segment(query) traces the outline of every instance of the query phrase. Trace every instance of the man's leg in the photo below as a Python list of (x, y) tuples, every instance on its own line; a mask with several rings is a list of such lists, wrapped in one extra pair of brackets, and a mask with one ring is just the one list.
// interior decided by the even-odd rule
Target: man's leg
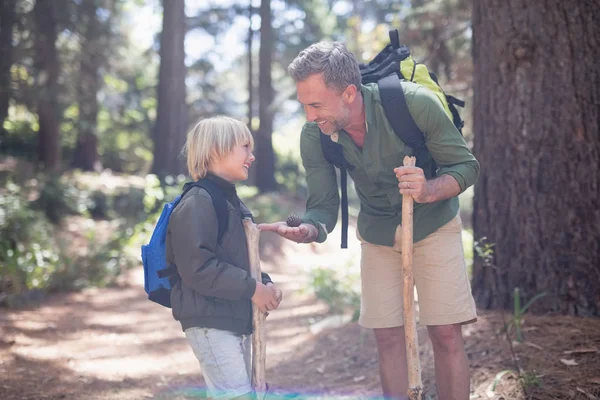
[(476, 309), (465, 264), (461, 232), (463, 228), (458, 214), (454, 219), (414, 245), (415, 283), (417, 288), (420, 314), (420, 324), (427, 326), (434, 352), (437, 388), (440, 400), (469, 400), (469, 368), (462, 338), (461, 324), (471, 322), (477, 319)]
[(406, 355), (404, 331), (404, 327), (396, 327), (392, 328), (384, 328), (374, 329), (379, 357), (380, 377), (384, 397), (387, 399), (407, 399), (406, 395), (408, 386), (408, 381)]
[(435, 363), (435, 373), (439, 400), (469, 400), (470, 387), (469, 366), (464, 346), (460, 324), (450, 325), (428, 326), (428, 331), (433, 347)]

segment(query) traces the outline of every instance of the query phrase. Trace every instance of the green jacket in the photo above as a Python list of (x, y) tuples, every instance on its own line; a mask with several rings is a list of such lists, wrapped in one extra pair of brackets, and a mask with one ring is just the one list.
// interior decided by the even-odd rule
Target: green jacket
[[(363, 149), (358, 148), (347, 133), (343, 130), (331, 136), (331, 140), (337, 141), (343, 148), (344, 158), (355, 167), (349, 173), (354, 182), (361, 205), (358, 220), (358, 231), (364, 240), (378, 245), (393, 246), (396, 227), (401, 224), (402, 198), (393, 169), (401, 165), (404, 157), (413, 151), (398, 138), (385, 116), (377, 85), (369, 84), (361, 87), (367, 123), (367, 131)], [(476, 181), (479, 173), (479, 164), (467, 146), (462, 136), (445, 112), (439, 101), (431, 91), (415, 83), (402, 82), (408, 108), (416, 124), (425, 135), (426, 145), (438, 167), (437, 175), (449, 174), (456, 179), (462, 192)], [(320, 145), (320, 131), (316, 123), (305, 123), (301, 136), (301, 155), (307, 178), (308, 196), (303, 222), (314, 224), (319, 231), (317, 242), (323, 242), (334, 228), (337, 221), (339, 205), (339, 195), (334, 167), (325, 160)], [(421, 240), (451, 220), (458, 212), (459, 207), (458, 197), (437, 202), (424, 204), (414, 203), (414, 242)]]

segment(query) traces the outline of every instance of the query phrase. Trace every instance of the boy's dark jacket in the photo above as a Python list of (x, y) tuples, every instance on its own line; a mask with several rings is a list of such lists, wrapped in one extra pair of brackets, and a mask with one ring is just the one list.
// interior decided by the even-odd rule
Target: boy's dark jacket
[[(217, 243), (218, 227), (216, 212), (209, 194), (205, 189), (195, 187), (189, 190), (172, 213), (169, 222), (166, 241), (166, 256), (168, 265), (175, 264), (182, 279), (173, 286), (171, 293), (172, 314), (180, 322), (184, 331), (191, 327), (202, 327), (226, 330), (242, 334), (252, 333), (252, 305), (251, 300), (256, 288), (256, 282), (250, 275), (248, 250), (242, 219), (252, 214), (238, 198), (233, 184), (212, 174), (206, 176), (222, 188), (226, 199), (229, 216), (228, 226), (219, 243)], [(266, 273), (262, 277), (263, 285), (271, 281)]]

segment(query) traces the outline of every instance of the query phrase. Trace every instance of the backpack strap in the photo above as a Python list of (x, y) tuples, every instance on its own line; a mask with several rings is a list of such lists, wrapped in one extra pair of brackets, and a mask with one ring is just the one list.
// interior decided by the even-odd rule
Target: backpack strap
[(226, 230), (228, 225), (228, 217), (227, 202), (221, 188), (216, 183), (209, 179), (203, 178), (191, 184), (190, 188), (195, 186), (205, 189), (209, 194), (212, 200), (215, 209), (218, 222), (218, 236), (217, 240), (220, 241)]
[[(217, 184), (209, 179), (204, 178), (194, 182), (189, 182), (184, 185), (182, 193), (173, 205), (173, 209), (178, 205), (188, 191), (194, 187), (199, 187), (205, 189), (209, 194), (216, 212), (218, 223), (218, 236), (217, 241), (220, 241), (228, 226), (228, 213), (226, 200), (222, 190)], [(168, 267), (157, 272), (160, 278), (169, 277), (172, 287), (180, 278), (175, 265), (171, 265)]]
[[(424, 135), (414, 121), (409, 111), (399, 77), (395, 74), (383, 78), (378, 81), (378, 85), (383, 108), (387, 118), (397, 136), (407, 145), (413, 149), (413, 154), (416, 158), (416, 166), (420, 168), (432, 157), (426, 147)], [(425, 171), (427, 177), (435, 176), (435, 164), (432, 171)]]
[(320, 135), (321, 149), (326, 160), (331, 164), (340, 169), (341, 197), (342, 228), (341, 235), (341, 248), (347, 248), (348, 226), (348, 207), (347, 184), (347, 170), (351, 170), (355, 167), (346, 160), (343, 154), (343, 149), (341, 145), (332, 141), (330, 137), (321, 132)]
[(348, 207), (347, 184), (347, 172), (345, 167), (340, 167), (341, 183), (341, 208), (342, 220), (341, 243), (341, 249), (347, 249), (348, 227)]
[(400, 46), (399, 33), (397, 29), (394, 29), (389, 31), (390, 45), (391, 43), (392, 48), (396, 49), (400, 48)]

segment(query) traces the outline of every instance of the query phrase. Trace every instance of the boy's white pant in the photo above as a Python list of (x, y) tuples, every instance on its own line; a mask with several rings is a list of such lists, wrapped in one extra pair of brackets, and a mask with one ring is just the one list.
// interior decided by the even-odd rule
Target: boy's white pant
[(245, 336), (228, 331), (208, 328), (194, 328), (186, 329), (185, 334), (199, 363), (210, 394), (213, 399), (231, 399), (252, 392), (250, 379), (251, 369), (251, 335)]

